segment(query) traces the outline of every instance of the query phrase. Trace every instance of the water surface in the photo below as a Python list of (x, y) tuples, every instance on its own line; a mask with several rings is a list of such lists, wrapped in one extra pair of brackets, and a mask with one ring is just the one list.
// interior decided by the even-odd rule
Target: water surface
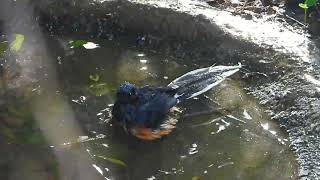
[[(3, 132), (1, 150), (0, 175), (1, 179), (136, 179), (186, 180), (199, 177), (201, 179), (296, 179), (295, 173), (296, 169), (295, 158), (289, 147), (287, 137), (273, 121), (268, 116), (260, 105), (253, 98), (246, 94), (245, 89), (248, 85), (243, 72), (231, 77), (212, 90), (205, 94), (180, 104), (177, 111), (169, 117), (178, 120), (176, 128), (170, 135), (158, 141), (148, 142), (141, 141), (126, 134), (123, 130), (112, 126), (110, 122), (110, 112), (114, 101), (116, 88), (124, 81), (128, 81), (140, 86), (147, 85), (165, 85), (177, 77), (196, 68), (208, 66), (216, 62), (211, 59), (198, 65), (194, 59), (181, 59), (144, 48), (135, 44), (135, 38), (125, 38), (121, 40), (91, 39), (87, 37), (46, 37), (46, 41), (49, 51), (47, 56), (31, 54), (27, 59), (37, 60), (47, 58), (52, 64), (48, 73), (56, 82), (46, 81), (46, 76), (36, 76), (42, 80), (35, 82), (31, 90), (31, 95), (23, 95), (31, 98), (12, 100), (6, 102), (8, 110), (3, 112), (2, 119), (23, 119), (23, 124), (14, 126), (3, 122), (0, 127)], [(81, 39), (98, 44), (98, 48), (88, 49), (81, 47), (70, 48), (69, 41)], [(24, 107), (31, 107), (30, 112), (24, 112)]]

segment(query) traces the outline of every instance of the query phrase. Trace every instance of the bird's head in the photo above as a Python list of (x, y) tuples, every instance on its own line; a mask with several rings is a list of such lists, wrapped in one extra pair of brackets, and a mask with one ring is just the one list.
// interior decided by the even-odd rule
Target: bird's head
[(135, 102), (136, 99), (137, 101), (137, 92), (136, 87), (132, 84), (128, 82), (124, 82), (126, 83), (121, 84), (117, 92), (117, 100), (121, 102), (122, 103), (131, 103)]

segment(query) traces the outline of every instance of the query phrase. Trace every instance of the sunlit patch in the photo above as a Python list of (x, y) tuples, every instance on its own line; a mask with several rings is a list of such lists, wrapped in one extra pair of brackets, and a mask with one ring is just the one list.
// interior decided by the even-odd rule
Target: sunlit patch
[(147, 180), (155, 180), (156, 179), (155, 176), (150, 176), (152, 177), (147, 178)]
[(61, 144), (65, 146), (67, 145), (70, 145), (72, 143), (70, 142), (66, 142), (64, 143)]
[(216, 133), (218, 133), (226, 129), (226, 126), (223, 125), (219, 125), (219, 127)]
[(263, 19), (257, 19), (254, 21), (250, 20), (246, 20), (241, 17), (232, 15), (232, 13), (224, 11), (213, 11), (210, 9), (202, 9), (198, 8), (195, 13), (198, 14), (204, 14), (207, 18), (212, 18), (217, 25), (233, 35), (240, 38), (247, 39), (260, 45), (266, 45), (271, 46), (277, 51), (278, 51), (290, 54), (290, 53), (300, 57), (304, 61), (308, 62), (315, 57), (313, 52), (311, 52), (310, 47), (315, 47), (314, 43), (307, 38), (304, 34), (297, 33), (285, 28), (284, 29), (282, 24), (276, 21), (266, 21)]
[(80, 142), (84, 142), (88, 140), (90, 138), (87, 136), (79, 136), (77, 141)]
[(313, 76), (306, 74), (304, 74), (305, 79), (313, 84), (317, 86), (320, 86), (320, 80), (315, 79)]
[[(217, 134), (223, 131), (232, 124), (228, 122), (227, 123), (224, 119), (220, 118), (217, 118), (217, 120), (222, 120), (220, 121), (224, 124), (220, 124), (218, 121), (216, 124), (218, 126), (218, 130), (216, 132), (212, 132), (209, 134)], [(215, 122), (214, 120), (213, 122)]]
[[(140, 82), (150, 78), (157, 77), (158, 75), (157, 70), (158, 72), (158, 70), (154, 64), (147, 64), (150, 60), (142, 56), (137, 56), (137, 53), (130, 50), (129, 50), (122, 53), (119, 59), (119, 63), (116, 70), (115, 71), (117, 77), (123, 81), (126, 81), (138, 84)], [(141, 62), (139, 61), (142, 60)]]
[(111, 121), (112, 113), (112, 109), (110, 108), (114, 105), (112, 104), (108, 104), (108, 107), (104, 109), (100, 110), (99, 114), (98, 112), (97, 115), (98, 119), (103, 122), (107, 123)]
[(138, 53), (137, 56), (140, 57), (144, 57), (146, 55), (143, 53)]
[(180, 174), (184, 173), (184, 172), (183, 168), (178, 168), (180, 169), (175, 168), (171, 168), (173, 169), (167, 171), (163, 170), (157, 170), (160, 172), (167, 175), (172, 174)]
[(97, 164), (92, 164), (92, 165), (99, 173), (99, 174), (103, 175), (104, 174), (101, 168), (96, 165)]
[(274, 137), (280, 144), (285, 145), (288, 140), (287, 139), (283, 139), (279, 137), (278, 136), (276, 131), (272, 130), (271, 129), (268, 123), (261, 123), (261, 127), (266, 131), (273, 135)]
[(107, 148), (109, 148), (109, 145), (107, 144), (103, 144), (105, 143), (101, 144), (103, 146)]
[(148, 69), (148, 67), (146, 66), (144, 66), (139, 69), (143, 71), (144, 71)]
[(267, 123), (262, 123), (261, 126), (264, 130), (269, 130), (269, 124)]
[(244, 118), (249, 120), (253, 119), (252, 118), (249, 114), (246, 109), (243, 111)]
[(222, 164), (217, 167), (219, 170), (221, 168), (229, 165), (233, 165), (235, 163), (231, 161), (230, 162), (226, 162)]
[(141, 59), (140, 62), (141, 63), (145, 64), (145, 62), (146, 64), (148, 60), (144, 59)]
[(75, 99), (71, 100), (73, 102), (77, 104), (82, 104), (86, 101), (86, 97), (84, 96), (80, 96), (79, 99)]
[(87, 49), (94, 49), (100, 47), (99, 44), (97, 44), (92, 42), (88, 42), (85, 44), (83, 44), (83, 47)]
[(193, 146), (189, 148), (189, 150), (188, 154), (191, 155), (198, 153), (197, 146), (198, 148), (197, 144), (193, 143), (192, 145)]

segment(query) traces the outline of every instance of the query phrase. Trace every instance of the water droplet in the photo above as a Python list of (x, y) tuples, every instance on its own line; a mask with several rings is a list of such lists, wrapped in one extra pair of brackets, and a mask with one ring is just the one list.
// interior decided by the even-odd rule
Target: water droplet
[(147, 63), (148, 60), (144, 59), (142, 59), (141, 58), (140, 63), (145, 63), (143, 64)]
[(147, 70), (148, 69), (147, 66), (143, 66), (145, 67), (140, 68), (140, 70)]
[(244, 117), (245, 118), (251, 120), (252, 118), (246, 110), (246, 108), (243, 113)]
[(136, 55), (139, 57), (144, 57), (146, 55), (144, 53), (140, 53)]
[(102, 175), (103, 175), (103, 173), (102, 169), (95, 164), (92, 164), (93, 167)]

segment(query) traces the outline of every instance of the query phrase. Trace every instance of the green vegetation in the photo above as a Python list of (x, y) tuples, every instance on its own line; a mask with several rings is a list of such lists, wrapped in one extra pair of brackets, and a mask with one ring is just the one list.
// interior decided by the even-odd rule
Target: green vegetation
[(17, 51), (21, 49), (24, 39), (24, 35), (20, 34), (14, 34), (14, 38), (15, 38), (11, 44), (10, 45), (10, 49), (13, 51)]
[(25, 38), (24, 35), (20, 34), (14, 34), (14, 39), (10, 44), (10, 47), (9, 45), (8, 41), (0, 42), (0, 55), (1, 55), (7, 51), (9, 46), (11, 51), (16, 52), (20, 50), (24, 41)]
[(90, 83), (89, 87), (89, 91), (92, 95), (97, 96), (101, 96), (106, 94), (110, 92), (111, 88), (111, 86), (107, 85), (109, 84), (103, 82), (99, 82), (100, 80), (100, 76), (97, 74), (92, 74), (94, 75), (89, 75), (89, 78), (91, 82)]
[(102, 156), (96, 156), (102, 159), (106, 160), (114, 164), (119, 165), (124, 167), (128, 167), (127, 166), (123, 161), (116, 159), (108, 157)]
[(6, 51), (8, 48), (8, 43), (6, 42), (1, 42), (0, 45), (0, 55), (2, 55), (5, 51), (6, 53)]
[(307, 24), (307, 18), (308, 8), (311, 7), (316, 6), (317, 2), (317, 0), (305, 0), (305, 2), (303, 3), (299, 3), (299, 7), (303, 9), (304, 9), (304, 23)]
[(70, 48), (77, 48), (81, 47), (88, 42), (84, 40), (75, 40), (73, 41), (69, 41), (69, 44)]
[(95, 84), (91, 84), (89, 87), (89, 92), (93, 95), (98, 96), (102, 96), (110, 92), (111, 87), (109, 87), (109, 85), (105, 83), (93, 83)]
[(91, 75), (90, 74), (89, 79), (95, 82), (98, 82), (100, 78), (101, 77), (97, 74), (93, 74), (95, 75)]

